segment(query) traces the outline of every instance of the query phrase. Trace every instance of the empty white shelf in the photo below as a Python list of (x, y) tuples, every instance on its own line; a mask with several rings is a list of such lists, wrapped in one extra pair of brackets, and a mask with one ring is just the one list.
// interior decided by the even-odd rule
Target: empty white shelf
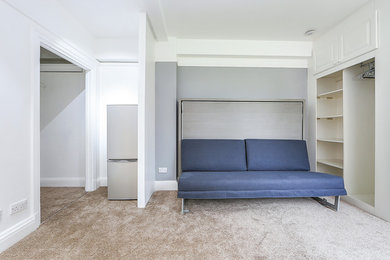
[(319, 94), (318, 95), (317, 97), (329, 97), (339, 95), (343, 93), (343, 89), (338, 89), (336, 90), (330, 91)]
[(339, 159), (319, 159), (318, 158), (317, 163), (319, 163), (333, 167), (341, 169), (343, 169), (343, 160)]
[(338, 143), (342, 143), (344, 142), (342, 138), (318, 138), (317, 141), (325, 142)]
[(332, 119), (337, 118), (341, 118), (344, 116), (341, 114), (337, 114), (339, 115), (332, 115), (322, 116), (318, 116), (317, 119)]

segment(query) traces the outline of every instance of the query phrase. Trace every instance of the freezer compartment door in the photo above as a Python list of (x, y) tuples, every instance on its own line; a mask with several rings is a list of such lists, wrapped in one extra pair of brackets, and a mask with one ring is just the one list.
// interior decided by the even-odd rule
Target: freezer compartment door
[(107, 153), (108, 159), (136, 159), (138, 156), (137, 144), (138, 140), (137, 129), (137, 116), (138, 112), (136, 105), (107, 105)]
[(137, 161), (116, 160), (110, 161), (106, 164), (108, 164), (108, 178), (107, 182), (108, 188), (108, 199), (113, 200), (122, 200), (137, 199)]

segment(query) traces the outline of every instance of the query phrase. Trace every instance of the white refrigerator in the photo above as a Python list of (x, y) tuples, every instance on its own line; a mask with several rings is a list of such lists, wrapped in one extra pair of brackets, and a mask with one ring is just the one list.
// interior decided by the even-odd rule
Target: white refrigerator
[(107, 156), (108, 160), (107, 165), (107, 172), (108, 176), (107, 180), (108, 190), (108, 199), (113, 200), (120, 200), (137, 199), (137, 155), (138, 157), (137, 144), (138, 140), (137, 133), (137, 116), (138, 112), (137, 105), (107, 105)]

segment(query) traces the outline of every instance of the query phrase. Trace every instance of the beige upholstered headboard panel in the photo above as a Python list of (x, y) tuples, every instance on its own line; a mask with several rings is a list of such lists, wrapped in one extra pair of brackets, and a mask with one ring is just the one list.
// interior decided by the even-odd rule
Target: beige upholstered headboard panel
[(244, 139), (248, 138), (267, 139), (303, 139), (303, 101), (255, 101), (251, 102), (239, 101), (195, 101), (183, 100), (181, 103), (181, 129), (182, 139)]
[(181, 150), (180, 145), (182, 139), (245, 139), (249, 138), (262, 139), (304, 139), (304, 100), (258, 100), (254, 101), (226, 100), (205, 100), (183, 99), (179, 100), (178, 127), (178, 170), (180, 174), (180, 156)]

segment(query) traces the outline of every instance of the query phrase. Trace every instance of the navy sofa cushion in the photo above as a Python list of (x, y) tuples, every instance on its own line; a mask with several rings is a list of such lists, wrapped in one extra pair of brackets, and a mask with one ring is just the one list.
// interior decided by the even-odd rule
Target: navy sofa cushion
[(333, 196), (346, 195), (343, 178), (329, 174), (304, 171), (241, 171), (237, 172), (183, 172), (179, 179), (178, 198), (245, 198), (270, 197), (294, 197)]
[(178, 191), (178, 198), (191, 199), (235, 199), (240, 198), (244, 199), (257, 198), (285, 198), (308, 197), (338, 196), (346, 195), (345, 189), (310, 189), (308, 190), (254, 190), (232, 191)]
[(310, 168), (305, 140), (282, 140), (260, 139), (246, 139), (246, 146), (248, 170), (259, 171), (309, 171)]
[(322, 173), (303, 171), (250, 171), (228, 172), (194, 172), (183, 172), (179, 180), (179, 190), (188, 191), (225, 190), (236, 190), (240, 191), (245, 190), (283, 190), (306, 189), (343, 189), (344, 185), (343, 178), (338, 176)]
[(245, 142), (244, 140), (225, 140), (203, 139), (183, 139), (181, 148), (182, 164), (182, 171), (244, 171), (247, 169), (246, 165)]

